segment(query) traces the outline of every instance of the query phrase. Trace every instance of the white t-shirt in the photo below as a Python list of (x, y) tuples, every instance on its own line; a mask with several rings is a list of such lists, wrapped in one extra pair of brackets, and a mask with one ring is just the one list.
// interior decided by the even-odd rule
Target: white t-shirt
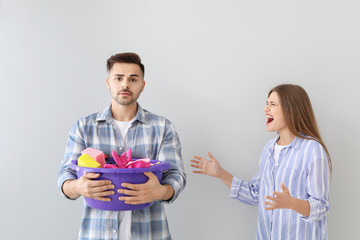
[[(131, 232), (131, 211), (119, 211), (119, 239), (122, 240), (130, 240)], [(126, 138), (128, 130), (131, 126), (131, 124), (135, 121), (135, 117), (134, 119), (125, 122), (119, 121), (114, 120), (115, 123), (118, 129), (119, 130), (124, 142), (124, 150), (127, 151), (127, 147)]]
[(276, 163), (277, 165), (278, 159), (279, 161), (279, 156), (282, 149), (286, 147), (288, 145), (281, 146), (283, 145), (279, 145), (276, 143), (274, 147), (273, 157), (275, 165)]

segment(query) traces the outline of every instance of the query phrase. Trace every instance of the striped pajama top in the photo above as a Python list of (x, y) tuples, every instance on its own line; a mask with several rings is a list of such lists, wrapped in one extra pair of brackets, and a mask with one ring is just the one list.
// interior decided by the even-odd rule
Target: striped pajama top
[[(328, 159), (325, 151), (321, 144), (314, 140), (305, 139), (297, 137), (287, 146), (281, 150), (278, 161), (275, 165), (273, 157), (274, 146), (279, 138), (279, 134), (265, 145), (261, 157), (258, 171), (249, 183), (234, 177), (232, 183), (230, 196), (233, 198), (250, 205), (258, 205), (258, 216), (257, 239), (270, 240), (320, 240), (327, 239), (327, 216), (329, 209), (330, 168), (328, 163)], [(265, 210), (265, 196), (272, 196), (273, 191), (282, 192), (281, 185), (281, 181), (289, 189), (291, 196), (300, 199), (307, 200), (310, 205), (310, 215), (305, 217), (294, 211), (289, 209), (283, 209)]]

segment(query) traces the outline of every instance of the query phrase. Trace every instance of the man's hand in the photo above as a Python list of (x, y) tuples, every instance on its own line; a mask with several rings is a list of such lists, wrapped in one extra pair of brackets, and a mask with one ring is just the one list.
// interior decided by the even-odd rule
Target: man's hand
[(170, 199), (173, 195), (174, 191), (171, 185), (165, 184), (166, 185), (161, 185), (156, 175), (151, 172), (143, 172), (149, 178), (147, 182), (142, 184), (135, 184), (123, 183), (121, 186), (129, 189), (119, 189), (118, 192), (129, 196), (123, 196), (119, 197), (119, 200), (123, 201), (127, 204), (135, 205), (148, 203), (152, 202), (156, 200), (166, 200)]
[(90, 198), (102, 201), (111, 201), (111, 199), (105, 196), (113, 195), (115, 192), (110, 190), (115, 188), (115, 187), (110, 180), (94, 180), (101, 175), (97, 173), (86, 173), (76, 180), (69, 180), (65, 182), (63, 186), (63, 190), (64, 194), (71, 198), (76, 198), (80, 196), (80, 195), (84, 197)]

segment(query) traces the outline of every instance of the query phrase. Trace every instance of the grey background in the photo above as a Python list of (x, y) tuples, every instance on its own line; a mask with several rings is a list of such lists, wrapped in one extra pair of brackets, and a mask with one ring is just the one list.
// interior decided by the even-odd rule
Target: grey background
[(187, 187), (176, 202), (166, 207), (171, 231), (174, 239), (255, 239), (258, 209), (230, 199), (228, 189), (219, 180), (191, 173), (189, 160), (194, 154), (204, 156), (211, 151), (224, 167), (237, 176), (249, 181), (257, 170), (260, 154), (264, 145), (274, 134), (265, 131), (264, 107), (268, 90), (279, 83), (293, 83), (302, 85), (310, 95), (321, 132), (333, 159), (333, 175), (331, 187), (331, 211), (328, 217), (329, 239), (355, 239), (358, 233), (360, 211), (358, 206), (359, 194), (359, 125), (360, 29), (359, 1), (257, 0), (190, 1), (156, 0), (117, 1), (73, 0), (1, 0), (0, 5), (0, 81), (1, 125), (0, 144), (1, 148), (0, 201), (1, 212), (0, 225), (1, 239), (76, 239), (82, 214), (82, 200), (70, 201), (61, 197), (57, 191), (57, 174), (64, 151), (68, 132), (77, 119), (105, 108), (111, 101), (105, 84), (106, 72), (105, 67), (106, 59), (116, 52), (133, 51), (139, 53), (146, 67), (146, 87), (139, 104), (152, 112), (166, 117), (174, 123), (182, 141), (184, 162), (188, 177)]

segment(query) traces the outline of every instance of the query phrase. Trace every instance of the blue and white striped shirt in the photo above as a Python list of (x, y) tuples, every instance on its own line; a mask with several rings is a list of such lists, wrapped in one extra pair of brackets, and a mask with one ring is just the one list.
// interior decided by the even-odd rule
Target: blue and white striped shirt
[[(321, 144), (314, 140), (310, 140), (296, 137), (290, 144), (281, 150), (278, 162), (274, 165), (273, 154), (274, 146), (279, 138), (278, 135), (265, 145), (260, 160), (259, 170), (249, 183), (234, 177), (231, 188), (231, 197), (247, 204), (254, 205), (258, 205), (258, 218), (257, 239), (272, 240), (320, 240), (327, 239), (327, 215), (329, 211), (330, 170), (326, 153)], [(273, 191), (282, 192), (281, 185), (281, 181), (289, 189), (291, 196), (300, 199), (307, 200), (310, 205), (310, 215), (305, 217), (294, 211), (289, 209), (285, 209), (265, 210), (265, 196), (272, 196)]]
[[(153, 114), (141, 108), (138, 103), (138, 111), (134, 121), (128, 131), (126, 139), (127, 147), (132, 149), (132, 156), (135, 158), (149, 158), (169, 162), (171, 163), (171, 169), (164, 171), (162, 184), (170, 184), (174, 190), (174, 195), (169, 201), (155, 201), (153, 205), (147, 208), (132, 211), (131, 234), (131, 239), (158, 240), (171, 238), (164, 209), (163, 202), (169, 203), (173, 202), (184, 188), (186, 184), (186, 177), (181, 155), (181, 144), (174, 127), (170, 121), (162, 117)], [(90, 115), (77, 121), (77, 122), (70, 131), (64, 157), (58, 176), (58, 187), (62, 195), (62, 184), (67, 180), (77, 178), (76, 173), (70, 166), (70, 161), (77, 158), (81, 155), (81, 151), (89, 147), (95, 148), (104, 152), (107, 156), (111, 156), (112, 150), (120, 154), (125, 151), (124, 146), (124, 142), (113, 120), (110, 107), (107, 107), (104, 111)], [(118, 211), (107, 211), (95, 209), (87, 206), (84, 200), (84, 212), (79, 234), (79, 239), (94, 240), (109, 240), (118, 239), (119, 224)]]

